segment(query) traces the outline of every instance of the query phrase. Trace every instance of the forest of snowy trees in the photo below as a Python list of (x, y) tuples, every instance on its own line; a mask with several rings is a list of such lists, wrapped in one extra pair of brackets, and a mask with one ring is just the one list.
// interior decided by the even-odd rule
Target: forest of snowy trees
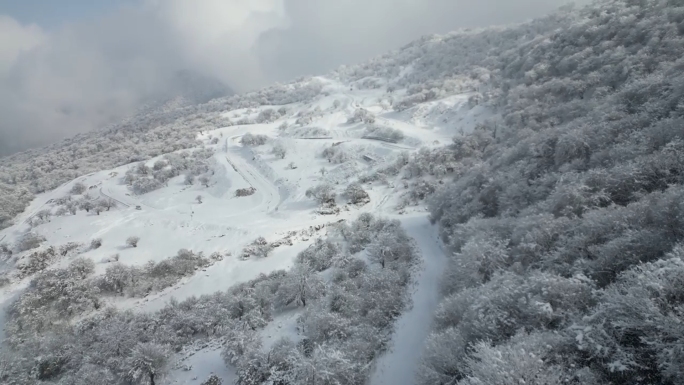
[[(48, 270), (36, 276), (29, 287), (10, 308), (6, 332), (7, 349), (0, 354), (0, 382), (9, 385), (47, 383), (75, 385), (149, 383), (166, 368), (172, 354), (197, 341), (211, 339), (224, 341), (223, 356), (228, 364), (236, 366), (239, 384), (286, 383), (308, 383), (315, 378), (326, 383), (362, 383), (369, 373), (369, 365), (387, 346), (394, 321), (408, 305), (408, 293), (417, 259), (412, 243), (398, 222), (362, 214), (354, 223), (338, 225), (328, 239), (320, 239), (298, 255), (294, 267), (289, 271), (278, 271), (234, 287), (227, 292), (172, 302), (162, 310), (151, 314), (120, 311), (106, 305), (105, 296), (142, 295), (167, 287), (199, 266), (205, 266), (221, 256), (202, 257), (184, 249), (168, 260), (138, 268), (115, 263), (108, 266), (105, 276), (93, 277), (94, 263), (86, 258), (76, 258), (65, 268)], [(301, 338), (295, 340), (285, 337), (266, 350), (262, 349), (259, 333), (275, 316), (284, 311), (298, 311)], [(94, 310), (96, 314), (80, 320), (81, 314)]]
[(484, 140), (473, 154), (463, 155), (471, 165), (430, 199), (431, 212), (453, 254), (442, 285), (443, 297), (426, 351), (420, 377), (420, 384), (510, 384), (514, 383), (641, 384), (679, 384), (684, 374), (684, 329), (682, 325), (684, 293), (684, 101), (684, 8), (677, 1), (606, 1), (575, 14), (567, 27), (541, 35), (523, 46), (497, 54), (493, 83), (503, 92), (496, 102), (504, 121), (480, 128)]

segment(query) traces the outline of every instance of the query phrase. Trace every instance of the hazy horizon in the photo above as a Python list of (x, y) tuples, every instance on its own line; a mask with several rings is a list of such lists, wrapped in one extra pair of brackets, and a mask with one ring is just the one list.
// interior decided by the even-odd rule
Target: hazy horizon
[(92, 130), (117, 121), (133, 112), (141, 103), (171, 95), (176, 91), (170, 84), (179, 70), (188, 71), (221, 82), (239, 92), (260, 88), (276, 81), (287, 81), (303, 75), (322, 74), (344, 64), (354, 64), (399, 47), (425, 34), (444, 33), (458, 28), (477, 27), (519, 22), (546, 14), (569, 1), (565, 0), (526, 0), (514, 3), (502, 0), (461, 0), (448, 3), (444, 1), (384, 0), (335, 2), (327, 0), (313, 3), (301, 0), (222, 1), (218, 0), (111, 0), (95, 3), (76, 0), (60, 6), (52, 2), (33, 0), (19, 3), (2, 0), (0, 4), (0, 113), (4, 118), (0, 124), (0, 156), (51, 143), (77, 133)]

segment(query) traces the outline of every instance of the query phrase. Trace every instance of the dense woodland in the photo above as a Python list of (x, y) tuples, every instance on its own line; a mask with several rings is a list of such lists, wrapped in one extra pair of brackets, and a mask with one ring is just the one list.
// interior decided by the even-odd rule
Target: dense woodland
[(495, 101), (503, 121), (482, 127), (474, 147), (466, 148), (460, 140), (451, 147), (473, 165), (430, 198), (432, 219), (441, 226), (443, 237), (454, 252), (442, 286), (445, 297), (436, 316), (434, 332), (428, 344), (421, 376), (421, 384), (599, 383), (676, 384), (684, 379), (684, 290), (684, 200), (684, 11), (684, 7), (676, 1), (606, 1), (577, 13), (569, 26), (540, 36), (514, 49), (498, 53), (494, 83), (503, 93)]
[[(108, 297), (126, 295), (135, 296), (157, 291), (169, 286), (195, 269), (207, 265), (221, 256), (202, 257), (184, 249), (168, 260), (138, 268), (115, 263), (109, 266), (104, 276), (93, 276), (94, 263), (86, 258), (76, 258), (65, 268), (48, 270), (36, 276), (8, 311), (6, 348), (0, 355), (0, 380), (5, 384), (55, 383), (69, 385), (114, 384), (152, 384), (170, 363), (173, 353), (206, 340), (223, 341), (225, 362), (237, 367), (238, 384), (287, 383), (307, 383), (315, 379), (329, 383), (362, 383), (368, 375), (370, 362), (386, 349), (394, 321), (408, 305), (408, 292), (417, 258), (411, 242), (399, 223), (363, 214), (353, 224), (339, 224), (327, 240), (320, 239), (299, 255), (291, 271), (279, 271), (236, 286), (227, 292), (172, 302), (162, 310), (151, 314), (120, 311), (106, 304)], [(267, 349), (263, 348), (258, 332), (283, 311), (299, 311), (300, 339), (284, 338)]]
[[(427, 204), (451, 256), (441, 286), (442, 298), (418, 375), (418, 384), (684, 384), (684, 62), (684, 6), (677, 0), (603, 0), (582, 9), (565, 8), (553, 15), (519, 26), (454, 32), (444, 36), (429, 36), (361, 65), (340, 68), (331, 76), (360, 88), (385, 88), (395, 111), (408, 111), (421, 103), (466, 91), (473, 94), (472, 103), (494, 111), (491, 119), (443, 148), (398, 156), (395, 163), (360, 178), (361, 183), (401, 176), (409, 187), (404, 205)], [(172, 304), (156, 314), (140, 314), (101, 308), (104, 296), (138, 295), (164, 288), (212, 259), (183, 251), (163, 266), (135, 269), (115, 264), (103, 278), (93, 278), (91, 264), (78, 258), (69, 267), (40, 273), (12, 309), (7, 332), (11, 354), (0, 358), (0, 379), (7, 384), (50, 383), (150, 383), (172, 353), (200, 339), (223, 340), (225, 361), (237, 368), (241, 384), (305, 384), (348, 384), (365, 384), (371, 361), (386, 348), (395, 318), (408, 306), (406, 292), (417, 257), (398, 223), (365, 216), (299, 255), (297, 266), (236, 287), (232, 291)], [(279, 105), (310, 100), (322, 93), (319, 81), (310, 79), (178, 110), (156, 112), (102, 132), (83, 135), (44, 150), (31, 151), (0, 160), (0, 227), (7, 226), (35, 195), (86, 173), (197, 146), (195, 132), (225, 123), (216, 112), (265, 105)], [(303, 309), (299, 320), (306, 340), (282, 340), (265, 352), (256, 334), (275, 313), (294, 308)], [(372, 124), (367, 132), (392, 141), (403, 140), (394, 133)], [(350, 157), (334, 146), (324, 155), (333, 163), (343, 163)], [(94, 309), (97, 315), (80, 320), (79, 315)], [(301, 136), (283, 126), (286, 135)]]

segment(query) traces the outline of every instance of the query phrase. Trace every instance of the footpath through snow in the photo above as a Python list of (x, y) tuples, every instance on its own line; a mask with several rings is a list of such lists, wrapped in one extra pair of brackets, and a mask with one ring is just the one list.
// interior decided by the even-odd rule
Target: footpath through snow
[(415, 385), (415, 377), (424, 343), (431, 329), (432, 319), (439, 302), (439, 291), (438, 284), (446, 264), (446, 258), (442, 244), (439, 238), (436, 226), (431, 225), (425, 214), (401, 219), (402, 224), (409, 235), (415, 240), (423, 259), (422, 269), (418, 274), (416, 286), (412, 294), (412, 307), (397, 320), (391, 346), (388, 352), (378, 358), (375, 369), (369, 381), (369, 385)]

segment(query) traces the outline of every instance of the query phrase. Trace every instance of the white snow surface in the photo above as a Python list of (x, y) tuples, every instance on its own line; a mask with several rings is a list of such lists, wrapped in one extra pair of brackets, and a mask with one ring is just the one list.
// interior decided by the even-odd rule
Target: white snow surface
[[(399, 216), (395, 205), (402, 190), (400, 180), (365, 185), (372, 202), (363, 207), (345, 206), (343, 198), (339, 198), (342, 209), (338, 215), (327, 216), (316, 214), (316, 204), (304, 195), (306, 190), (322, 182), (330, 182), (339, 193), (359, 176), (392, 161), (400, 151), (416, 151), (421, 147), (437, 147), (449, 143), (455, 135), (470, 132), (477, 122), (490, 115), (485, 109), (467, 107), (468, 94), (456, 95), (440, 101), (435, 101), (398, 113), (387, 109), (385, 90), (351, 90), (348, 85), (320, 77), (326, 95), (311, 102), (288, 105), (289, 114), (272, 123), (237, 125), (203, 132), (197, 136), (205, 147), (214, 149), (215, 172), (207, 188), (198, 183), (186, 187), (182, 176), (171, 179), (166, 187), (143, 195), (134, 195), (123, 182), (123, 176), (132, 165), (85, 175), (37, 197), (18, 219), (17, 224), (0, 232), (0, 238), (11, 245), (29, 226), (27, 221), (42, 209), (52, 207), (51, 200), (67, 195), (73, 184), (80, 182), (88, 186), (90, 198), (107, 197), (119, 202), (118, 208), (97, 214), (80, 211), (74, 216), (53, 217), (49, 222), (32, 229), (48, 239), (44, 246), (78, 242), (88, 245), (93, 238), (102, 238), (102, 247), (80, 254), (96, 262), (96, 274), (102, 274), (108, 265), (102, 261), (117, 253), (126, 265), (143, 265), (149, 261), (160, 261), (176, 254), (180, 248), (208, 254), (215, 252), (231, 255), (166, 290), (143, 299), (108, 299), (115, 306), (143, 311), (159, 310), (172, 298), (183, 299), (222, 290), (273, 271), (290, 267), (296, 255), (316, 238), (325, 236), (325, 228), (311, 234), (303, 232), (314, 226), (343, 220), (353, 220), (364, 211), (399, 218), (417, 243), (425, 261), (412, 297), (414, 306), (398, 320), (391, 350), (378, 360), (370, 384), (411, 384), (422, 345), (430, 327), (431, 316), (437, 303), (437, 284), (445, 259), (434, 228), (428, 223), (424, 207), (404, 209)], [(232, 383), (232, 374), (224, 366), (216, 347), (204, 347), (186, 359), (193, 367), (190, 371), (172, 370), (165, 381), (169, 384), (199, 384), (212, 373), (222, 376), (225, 383)], [(364, 123), (346, 123), (360, 106), (376, 114), (378, 123), (401, 131), (407, 138), (396, 144), (361, 138)], [(245, 246), (261, 235), (269, 241), (281, 239), (290, 231), (298, 231), (291, 246), (280, 246), (266, 259), (241, 260), (237, 257)], [(294, 130), (297, 111), (311, 111), (320, 108), (308, 127), (325, 129), (331, 135), (325, 139), (298, 138), (288, 135), (288, 130)], [(296, 338), (293, 324), (297, 314), (286, 314), (276, 318), (264, 331), (264, 345), (268, 346), (284, 335)], [(0, 308), (4, 308), (30, 282), (30, 277), (0, 289)], [(333, 144), (341, 145), (352, 157), (344, 164), (331, 164), (320, 154)], [(248, 148), (240, 145), (240, 138), (246, 133), (267, 135), (271, 140), (266, 145)], [(237, 121), (270, 107), (226, 112), (224, 116)], [(270, 152), (275, 141), (281, 141), (287, 149), (285, 159), (279, 159)], [(249, 197), (235, 198), (235, 189), (254, 187), (257, 193)], [(137, 248), (126, 247), (125, 242), (129, 236), (141, 237)], [(281, 132), (278, 128), (285, 120), (291, 127)], [(55, 263), (55, 267), (70, 263), (67, 257)], [(203, 204), (195, 201), (196, 195), (203, 195)], [(364, 154), (376, 160), (370, 163), (363, 159)], [(449, 114), (449, 124), (444, 123), (443, 114)], [(219, 138), (218, 144), (211, 144), (211, 138)], [(20, 262), (28, 253), (19, 254)], [(461, 122), (455, 128), (454, 117)], [(157, 158), (147, 161), (151, 166)], [(288, 167), (292, 161), (297, 169)]]

